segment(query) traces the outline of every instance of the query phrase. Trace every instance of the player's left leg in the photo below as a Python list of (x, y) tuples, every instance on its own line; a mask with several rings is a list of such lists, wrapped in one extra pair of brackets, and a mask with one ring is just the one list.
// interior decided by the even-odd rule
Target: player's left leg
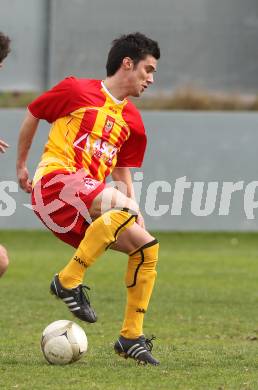
[(148, 307), (155, 281), (156, 275), (156, 266), (158, 258), (158, 252), (159, 246), (157, 240), (153, 237), (145, 230), (135, 223), (134, 225), (122, 233), (112, 248), (129, 254), (128, 265), (125, 280), (127, 291), (127, 301), (124, 320), (119, 339), (115, 344), (115, 351), (124, 357), (130, 357), (142, 363), (148, 363), (154, 365), (160, 364), (151, 354), (152, 343), (143, 336), (143, 319)]
[(1, 244), (0, 247), (0, 276), (2, 276), (6, 271), (8, 267), (9, 263), (8, 255), (6, 250)]

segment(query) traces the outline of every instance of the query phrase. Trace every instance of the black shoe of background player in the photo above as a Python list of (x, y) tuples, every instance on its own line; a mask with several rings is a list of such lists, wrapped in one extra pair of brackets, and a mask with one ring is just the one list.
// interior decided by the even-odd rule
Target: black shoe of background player
[(128, 339), (121, 336), (119, 338), (116, 342), (114, 346), (115, 352), (126, 359), (129, 357), (134, 359), (140, 364), (144, 365), (149, 364), (156, 366), (160, 364), (151, 354), (153, 346), (152, 342), (155, 338), (154, 336), (150, 339), (145, 338), (143, 335), (136, 339)]
[(66, 304), (68, 308), (75, 316), (81, 320), (86, 322), (93, 323), (97, 321), (97, 317), (93, 309), (90, 305), (89, 297), (86, 290), (90, 288), (81, 284), (75, 288), (69, 289), (63, 287), (60, 282), (57, 274), (56, 274), (50, 285), (50, 292), (55, 295), (62, 300)]

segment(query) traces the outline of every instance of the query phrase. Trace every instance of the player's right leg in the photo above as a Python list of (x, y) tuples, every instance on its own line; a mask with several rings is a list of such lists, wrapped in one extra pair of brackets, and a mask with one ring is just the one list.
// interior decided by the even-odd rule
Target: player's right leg
[(8, 255), (6, 250), (1, 244), (0, 247), (0, 276), (2, 276), (6, 271), (8, 267), (9, 263)]
[(67, 305), (70, 311), (76, 316), (82, 320), (88, 322), (96, 322), (97, 318), (95, 313), (90, 305), (90, 301), (82, 284), (86, 269), (90, 267), (100, 255), (112, 245), (116, 241), (118, 236), (128, 227), (132, 225), (135, 221), (137, 216), (136, 212), (127, 208), (120, 209), (111, 209), (93, 221), (87, 229), (83, 238), (69, 263), (56, 275), (50, 287), (53, 294), (62, 299)]
[[(93, 221), (87, 229), (79, 244), (77, 249), (72, 258), (69, 262), (55, 277), (51, 284), (51, 292), (64, 301), (72, 313), (83, 321), (90, 322), (95, 322), (97, 318), (95, 313), (91, 306), (87, 295), (84, 286), (82, 285), (85, 272), (106, 249), (116, 241), (120, 234), (134, 223), (137, 217), (138, 208), (137, 204), (114, 188), (106, 188), (95, 197), (89, 210), (90, 215)], [(86, 203), (87, 201), (82, 195), (82, 197)]]
[[(57, 199), (62, 199), (62, 208), (50, 212), (54, 226), (59, 225), (62, 227), (73, 225), (73, 221), (77, 221), (72, 230), (64, 234), (60, 234), (46, 224), (58, 237), (78, 248), (72, 258), (64, 269), (59, 272), (55, 277), (51, 284), (51, 289), (52, 293), (65, 302), (72, 313), (83, 321), (91, 322), (95, 322), (97, 318), (94, 311), (91, 307), (83, 285), (82, 284), (85, 272), (106, 249), (115, 242), (121, 233), (135, 222), (137, 216), (138, 208), (135, 202), (128, 198), (117, 190), (113, 188), (105, 188), (104, 184), (99, 183), (92, 179), (86, 178), (87, 186), (94, 189), (93, 191), (85, 191), (84, 177), (74, 174), (69, 175), (63, 174), (60, 183), (55, 176), (55, 181), (51, 180), (56, 173), (43, 177), (41, 183), (37, 183), (34, 188), (32, 196), (32, 201), (34, 206), (34, 210), (41, 219), (43, 214), (37, 204), (36, 196), (39, 189), (41, 200), (37, 203), (46, 207)], [(81, 214), (78, 218), (78, 210), (75, 205), (77, 200), (85, 205), (94, 221), (88, 226), (84, 218)], [(64, 193), (70, 194), (71, 190), (75, 192), (76, 198), (73, 193), (72, 204), (68, 196), (67, 202), (64, 199)], [(74, 242), (70, 240), (70, 236), (77, 237)]]

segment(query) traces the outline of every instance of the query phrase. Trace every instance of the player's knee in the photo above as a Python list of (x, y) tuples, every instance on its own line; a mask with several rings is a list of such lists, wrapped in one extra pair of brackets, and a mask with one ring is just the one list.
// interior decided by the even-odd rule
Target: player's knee
[(106, 212), (113, 209), (120, 209), (118, 210), (128, 209), (131, 214), (138, 215), (139, 211), (139, 207), (136, 201), (128, 197), (121, 192), (114, 188), (105, 188), (94, 200), (89, 210), (91, 217), (95, 219), (102, 215)]
[(155, 269), (157, 264), (159, 252), (159, 244), (157, 239), (153, 239), (155, 240), (150, 241), (145, 247), (143, 251), (144, 253), (144, 265), (145, 269)]
[(152, 238), (148, 243), (143, 246), (143, 249), (145, 253), (146, 257), (150, 257), (148, 256), (154, 257), (158, 257), (159, 249), (159, 243), (157, 239), (153, 237)]
[(128, 211), (135, 215), (138, 215), (139, 213), (139, 207), (137, 203), (133, 200), (128, 198), (128, 201), (126, 206), (124, 206), (130, 210)]
[[(122, 192), (116, 189), (112, 188), (107, 191), (106, 194), (111, 197), (110, 209), (118, 209), (122, 210), (123, 209), (127, 209), (133, 214), (137, 215), (139, 212), (139, 207), (136, 201), (132, 199), (127, 196)], [(104, 198), (107, 199), (107, 198), (108, 197)]]
[(8, 267), (9, 263), (8, 255), (6, 249), (2, 246), (0, 244), (0, 276), (2, 276), (4, 274)]
[(127, 198), (121, 203), (117, 203), (117, 204), (113, 206), (111, 210), (125, 211), (134, 216), (135, 216), (136, 219), (139, 213), (139, 207), (137, 203), (133, 200), (129, 198)]
[(133, 200), (129, 198), (127, 198), (121, 203), (119, 203), (116, 205), (114, 207), (115, 210), (127, 211), (130, 214), (136, 217), (138, 216), (139, 212), (139, 207), (137, 203)]
[(158, 241), (155, 239), (150, 241), (134, 252), (130, 254), (129, 259), (127, 272), (125, 276), (125, 283), (128, 288), (134, 287), (139, 282), (143, 285), (155, 280), (157, 274), (156, 270), (156, 266), (158, 258), (158, 254), (159, 246)]
[(140, 253), (140, 257), (142, 265), (143, 268), (151, 270), (156, 268), (157, 260), (158, 262), (159, 248), (159, 244), (157, 239), (152, 238), (152, 239), (136, 251), (129, 256), (133, 259), (135, 254), (137, 259), (138, 258)]

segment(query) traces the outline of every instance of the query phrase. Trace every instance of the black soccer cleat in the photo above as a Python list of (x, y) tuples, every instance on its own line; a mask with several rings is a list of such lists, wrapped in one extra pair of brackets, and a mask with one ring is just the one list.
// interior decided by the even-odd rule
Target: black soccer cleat
[(81, 320), (86, 322), (93, 323), (97, 321), (97, 317), (93, 309), (90, 305), (89, 297), (86, 290), (90, 288), (81, 284), (75, 288), (69, 289), (63, 288), (60, 282), (57, 274), (56, 274), (50, 285), (50, 292), (57, 297), (63, 300), (63, 301), (67, 306), (71, 313)]
[(153, 346), (152, 340), (156, 339), (153, 335), (151, 339), (146, 339), (143, 335), (136, 339), (128, 339), (121, 336), (119, 338), (114, 345), (114, 349), (117, 354), (126, 359), (128, 358), (132, 358), (140, 364), (144, 365), (149, 364), (156, 366), (160, 364), (151, 354)]

